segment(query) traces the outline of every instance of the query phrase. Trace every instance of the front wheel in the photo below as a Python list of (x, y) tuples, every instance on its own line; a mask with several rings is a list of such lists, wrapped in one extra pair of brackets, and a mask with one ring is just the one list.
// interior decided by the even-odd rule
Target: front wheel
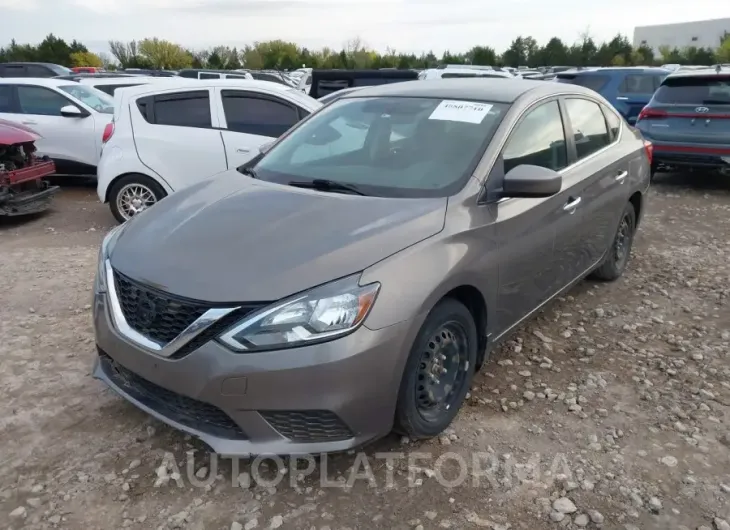
[(476, 364), (478, 345), (478, 337), (474, 318), (466, 307), (456, 300), (447, 298), (439, 302), (430, 313), (418, 334), (410, 352), (400, 386), (395, 419), (395, 430), (415, 440), (429, 438), (440, 434), (453, 420), (461, 406), (470, 387)]
[(111, 212), (120, 224), (126, 221), (157, 203), (166, 196), (165, 190), (154, 180), (144, 175), (138, 174), (123, 176), (113, 184), (109, 194), (109, 204)]
[(614, 239), (603, 264), (593, 272), (592, 277), (599, 280), (606, 281), (613, 281), (619, 278), (625, 270), (630, 256), (636, 227), (636, 215), (635, 210), (632, 204), (628, 203), (623, 211), (620, 223)]

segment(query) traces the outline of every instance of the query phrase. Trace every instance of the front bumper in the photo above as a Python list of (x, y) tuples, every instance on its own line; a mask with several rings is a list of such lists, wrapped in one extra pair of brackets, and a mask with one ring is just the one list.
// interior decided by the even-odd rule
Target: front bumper
[(165, 358), (146, 351), (122, 337), (114, 327), (107, 306), (106, 295), (97, 293), (94, 300), (94, 322), (99, 356), (95, 362), (93, 374), (130, 402), (163, 422), (199, 438), (219, 454), (233, 456), (305, 454), (348, 450), (385, 435), (391, 430), (398, 390), (405, 359), (409, 350), (409, 323), (405, 322), (375, 331), (363, 326), (352, 334), (330, 342), (299, 348), (269, 352), (240, 354), (233, 352), (213, 340), (179, 359)]

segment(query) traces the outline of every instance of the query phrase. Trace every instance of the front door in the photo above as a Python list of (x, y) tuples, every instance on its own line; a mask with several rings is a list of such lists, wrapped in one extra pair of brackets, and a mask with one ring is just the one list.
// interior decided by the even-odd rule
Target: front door
[[(570, 190), (565, 189), (552, 197), (536, 199), (516, 198), (505, 199), (492, 206), (496, 220), (496, 235), (499, 247), (499, 276), (496, 335), (501, 335), (546, 301), (553, 294), (556, 274), (555, 242), (570, 221), (563, 207), (569, 199)], [(498, 181), (514, 167), (524, 164), (541, 166), (560, 172), (568, 165), (567, 146), (560, 108), (557, 100), (552, 100), (528, 110), (512, 132), (488, 182), (489, 187), (502, 187)]]
[(301, 112), (294, 104), (276, 96), (243, 90), (215, 88), (218, 107), (218, 113), (221, 118), (221, 131), (230, 168), (238, 167), (259, 154), (258, 148), (276, 139), (299, 121)]
[[(10, 100), (11, 104), (0, 107), (0, 118), (26, 125), (40, 134), (43, 138), (36, 142), (39, 155), (47, 155), (56, 161), (59, 173), (76, 173), (85, 167), (91, 170), (96, 166), (98, 158), (96, 136), (96, 128), (94, 115), (83, 109), (59, 92), (46, 87), (22, 84), (12, 86), (4, 85), (2, 89), (10, 99), (0, 96), (0, 103)], [(70, 105), (75, 106), (84, 112), (84, 117), (61, 117), (61, 108)]]

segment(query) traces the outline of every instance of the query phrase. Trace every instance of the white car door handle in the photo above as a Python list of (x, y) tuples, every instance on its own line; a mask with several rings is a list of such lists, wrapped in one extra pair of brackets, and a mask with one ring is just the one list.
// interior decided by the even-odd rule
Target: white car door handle
[(236, 151), (237, 153), (241, 153), (243, 154), (251, 152), (251, 149), (249, 148), (237, 148)]
[(36, 125), (37, 123), (37, 122), (29, 120), (25, 121), (23, 121), (20, 123), (27, 125)]
[(573, 214), (580, 203), (581, 202), (581, 198), (579, 196), (578, 198), (572, 199), (564, 205), (563, 210), (568, 212), (571, 214)]
[(621, 171), (615, 178), (615, 180), (620, 183), (621, 183), (624, 181), (628, 174), (628, 171)]

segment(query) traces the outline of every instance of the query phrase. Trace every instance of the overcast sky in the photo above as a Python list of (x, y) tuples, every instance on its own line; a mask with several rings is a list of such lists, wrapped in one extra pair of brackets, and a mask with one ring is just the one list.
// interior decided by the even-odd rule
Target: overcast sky
[(555, 35), (572, 44), (586, 29), (597, 40), (609, 39), (619, 31), (632, 38), (634, 25), (644, 25), (730, 17), (730, 3), (718, 0), (477, 0), (0, 0), (2, 27), (0, 41), (38, 42), (50, 32), (69, 40), (76, 38), (97, 52), (106, 50), (108, 40), (131, 40), (154, 36), (171, 40), (191, 48), (204, 48), (218, 44), (239, 46), (256, 41), (279, 38), (314, 48), (325, 46), (339, 48), (355, 35), (371, 47), (382, 51), (389, 46), (399, 51), (416, 52), (432, 50), (438, 54), (445, 50), (464, 51), (476, 44), (493, 46), (501, 53), (517, 35), (532, 35), (542, 44)]

